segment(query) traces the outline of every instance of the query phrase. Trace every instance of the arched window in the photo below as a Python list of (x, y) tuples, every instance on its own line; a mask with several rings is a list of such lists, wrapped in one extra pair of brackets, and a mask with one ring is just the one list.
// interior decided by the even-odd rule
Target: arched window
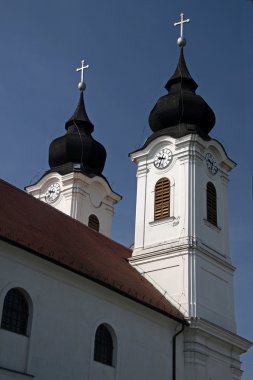
[(105, 325), (101, 324), (97, 329), (95, 336), (94, 355), (94, 360), (107, 365), (112, 366), (113, 364), (113, 341), (112, 336), (109, 330)]
[(165, 218), (170, 216), (170, 182), (168, 178), (162, 178), (156, 183), (155, 187), (155, 191), (154, 212), (154, 220)]
[(216, 226), (217, 226), (217, 198), (215, 186), (210, 182), (208, 182), (207, 185), (207, 221)]
[(94, 230), (99, 232), (99, 221), (96, 215), (92, 214), (89, 217), (88, 223), (88, 227), (92, 228)]
[(14, 289), (9, 290), (5, 297), (4, 302), (2, 316), (1, 324), (1, 328), (7, 330), (23, 335), (27, 335), (27, 329), (29, 313), (29, 308), (28, 303), (25, 297), (20, 290), (14, 288)]

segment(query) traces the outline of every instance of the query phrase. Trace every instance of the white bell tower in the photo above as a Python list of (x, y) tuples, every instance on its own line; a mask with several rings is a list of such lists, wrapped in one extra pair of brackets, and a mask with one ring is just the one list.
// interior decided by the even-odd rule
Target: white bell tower
[[(137, 192), (135, 238), (133, 256), (130, 262), (157, 285), (187, 317), (201, 317), (220, 325), (230, 330), (235, 331), (233, 295), (233, 268), (229, 254), (227, 200), (228, 173), (236, 165), (228, 156), (219, 142), (211, 139), (205, 140), (197, 134), (188, 134), (177, 138), (168, 135), (156, 136), (148, 142), (144, 148), (131, 154), (132, 160), (137, 163)], [(166, 161), (167, 154), (171, 157)]]
[(142, 148), (130, 155), (132, 160), (137, 163), (137, 188), (136, 221), (134, 251), (131, 263), (154, 282), (180, 309), (187, 318), (198, 317), (204, 318), (231, 331), (235, 331), (233, 284), (233, 269), (229, 254), (228, 231), (227, 196), (228, 174), (236, 165), (227, 155), (222, 145), (208, 136), (215, 123), (215, 115), (206, 102), (195, 92), (198, 86), (189, 73), (184, 58), (183, 47), (187, 44), (183, 34), (184, 24), (191, 21), (181, 14), (181, 21), (173, 24), (180, 27), (180, 36), (177, 42), (180, 48), (180, 56), (176, 70), (165, 86), (169, 93), (159, 99), (149, 116), (149, 123), (153, 133)]
[(233, 273), (235, 269), (232, 265), (229, 250), (228, 227), (228, 194), (229, 172), (235, 167), (235, 163), (228, 157), (224, 148), (217, 140), (210, 138), (209, 134), (215, 123), (215, 115), (206, 102), (196, 93), (197, 85), (190, 75), (185, 62), (183, 51), (186, 41), (183, 35), (183, 24), (190, 21), (181, 14), (181, 22), (173, 24), (181, 26), (181, 33), (178, 42), (180, 49), (180, 57), (176, 70), (165, 86), (169, 93), (158, 100), (149, 117), (149, 123), (153, 134), (148, 138), (143, 147), (131, 153), (130, 158), (137, 164), (137, 187), (135, 233), (133, 255), (129, 262), (184, 314), (190, 325), (183, 331), (184, 373), (180, 379), (193, 380), (240, 380), (242, 375), (240, 357), (251, 346), (251, 342), (236, 335), (236, 326), (234, 308)]
[(49, 152), (49, 164), (51, 169), (36, 183), (30, 186), (26, 187), (27, 192), (40, 200), (45, 202), (94, 229), (109, 237), (111, 236), (112, 219), (114, 212), (114, 206), (122, 197), (114, 192), (106, 179), (102, 174), (106, 158), (106, 151), (104, 147), (92, 137), (94, 127), (87, 115), (84, 104), (83, 91), (85, 90), (84, 75), (84, 70), (90, 67), (82, 62), (81, 67), (75, 70), (81, 72), (81, 81), (78, 86), (80, 93), (80, 97), (79, 102), (75, 111), (71, 118), (66, 122), (65, 127), (67, 131), (65, 135), (55, 139), (50, 145)]

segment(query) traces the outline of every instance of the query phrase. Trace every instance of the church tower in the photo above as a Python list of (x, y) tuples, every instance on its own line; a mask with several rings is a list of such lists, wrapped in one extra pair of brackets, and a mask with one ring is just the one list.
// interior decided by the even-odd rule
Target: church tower
[[(168, 94), (160, 98), (150, 113), (149, 122), (152, 133), (142, 148), (130, 154), (131, 158), (137, 165), (137, 192), (135, 238), (133, 256), (131, 260), (132, 265), (151, 281), (189, 318), (201, 317), (230, 331), (235, 331), (233, 280), (234, 268), (231, 263), (228, 238), (228, 214), (227, 210), (229, 173), (235, 166), (220, 142), (211, 138), (209, 134), (215, 123), (215, 115), (203, 98), (195, 93), (198, 86), (188, 71), (184, 56), (185, 39), (182, 34), (178, 41), (180, 49), (179, 61), (174, 73), (165, 86)], [(181, 19), (181, 29), (184, 22), (189, 21)]]
[(240, 355), (249, 349), (252, 343), (237, 335), (234, 310), (233, 273), (235, 269), (232, 265), (229, 252), (227, 199), (228, 195), (229, 172), (235, 167), (235, 162), (229, 158), (222, 144), (208, 135), (215, 124), (215, 115), (203, 98), (195, 93), (198, 86), (187, 69), (183, 50), (186, 42), (183, 36), (183, 26), (186, 21), (181, 13), (181, 21), (173, 25), (181, 25), (181, 35), (178, 40), (180, 51), (178, 64), (174, 73), (165, 86), (168, 93), (160, 98), (150, 113), (149, 124), (153, 133), (141, 148), (131, 153), (130, 157), (137, 165), (137, 189), (134, 252), (129, 262), (184, 314), (189, 323), (188, 327), (177, 332), (176, 336), (181, 334), (184, 363), (180, 363), (179, 379), (193, 380), (240, 380), (242, 375)]
[(84, 103), (84, 98), (83, 93), (86, 87), (83, 79), (84, 69), (90, 67), (82, 62), (82, 67), (76, 70), (81, 72), (81, 81), (78, 86), (80, 93), (80, 97), (76, 110), (69, 120), (65, 124), (66, 134), (52, 141), (49, 148), (49, 160), (50, 170), (47, 171), (38, 182), (30, 186), (26, 187), (27, 192), (37, 198), (45, 202), (94, 229), (109, 237), (111, 236), (112, 219), (114, 211), (113, 207), (122, 197), (114, 192), (106, 179), (102, 174), (106, 159), (106, 151), (104, 147), (91, 136), (95, 128), (87, 115)]

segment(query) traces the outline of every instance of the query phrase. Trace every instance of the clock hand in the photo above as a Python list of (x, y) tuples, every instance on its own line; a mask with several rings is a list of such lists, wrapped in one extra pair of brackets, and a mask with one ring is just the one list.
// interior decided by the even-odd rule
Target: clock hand
[(162, 164), (163, 157), (162, 156), (158, 156), (158, 161), (159, 159), (158, 166), (160, 167)]

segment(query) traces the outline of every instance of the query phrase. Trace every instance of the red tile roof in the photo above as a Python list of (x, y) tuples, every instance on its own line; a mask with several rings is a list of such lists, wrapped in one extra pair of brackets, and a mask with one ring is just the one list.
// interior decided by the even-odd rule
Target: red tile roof
[(0, 180), (0, 238), (25, 249), (32, 253), (96, 282), (170, 317), (183, 321), (184, 317), (159, 291), (128, 263), (128, 259), (131, 255), (131, 250), (93, 230), (50, 206), (36, 199), (24, 192), (5, 182)]

